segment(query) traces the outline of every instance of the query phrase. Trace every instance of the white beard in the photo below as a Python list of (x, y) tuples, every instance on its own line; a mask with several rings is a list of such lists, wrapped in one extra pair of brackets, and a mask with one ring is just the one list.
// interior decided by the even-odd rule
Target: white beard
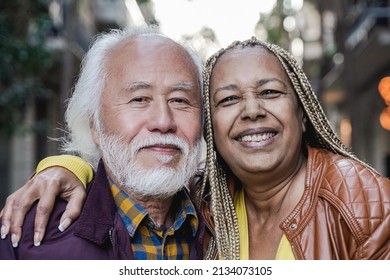
[[(201, 155), (201, 139), (197, 140), (191, 152), (189, 146), (184, 140), (172, 134), (168, 135), (161, 134), (153, 136), (140, 140), (134, 139), (130, 145), (124, 143), (121, 137), (116, 135), (108, 135), (104, 133), (100, 133), (100, 147), (105, 165), (110, 171), (117, 183), (126, 190), (140, 197), (145, 197), (166, 198), (171, 197), (184, 187), (188, 186), (189, 181), (194, 175), (197, 170)], [(137, 153), (143, 147), (150, 145), (159, 144), (170, 144), (175, 145), (180, 148), (182, 155), (181, 164), (175, 168), (164, 166), (166, 164), (173, 160), (174, 156), (164, 155), (160, 155), (156, 157), (163, 166), (158, 168), (149, 169), (141, 168), (136, 160)]]

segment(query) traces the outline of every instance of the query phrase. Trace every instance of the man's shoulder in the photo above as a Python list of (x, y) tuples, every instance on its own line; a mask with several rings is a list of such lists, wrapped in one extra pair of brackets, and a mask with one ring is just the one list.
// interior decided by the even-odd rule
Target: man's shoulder
[[(67, 202), (62, 199), (57, 198), (54, 205), (47, 224), (45, 235), (45, 239), (47, 240), (51, 238), (57, 238), (61, 233), (58, 228), (60, 221), (62, 215), (66, 208)], [(23, 239), (33, 240), (34, 232), (34, 223), (37, 211), (45, 211), (44, 209), (42, 210), (38, 209), (38, 202), (36, 202), (26, 215), (25, 220), (23, 224)]]

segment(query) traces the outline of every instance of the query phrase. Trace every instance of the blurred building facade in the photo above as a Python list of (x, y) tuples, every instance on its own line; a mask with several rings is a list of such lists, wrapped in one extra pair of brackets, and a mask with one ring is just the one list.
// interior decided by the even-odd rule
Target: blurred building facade
[(352, 0), (344, 1), (330, 0), (328, 1), (318, 1), (317, 5), (322, 16), (322, 44), (324, 51), (322, 59), (319, 89), (320, 97), (324, 104), (327, 112), (344, 143), (349, 146), (356, 155), (373, 166), (384, 175), (390, 177), (390, 131), (380, 126), (379, 117), (386, 105), (378, 90), (378, 84), (383, 77), (390, 76), (390, 0)]
[[(256, 36), (263, 37), (266, 29), (269, 36), (261, 39), (273, 40), (284, 47), (289, 49), (302, 64), (335, 130), (346, 145), (350, 147), (357, 156), (370, 164), (384, 175), (390, 176), (390, 132), (380, 126), (379, 117), (385, 105), (378, 92), (377, 86), (381, 78), (390, 75), (390, 0), (305, 0), (277, 0), (273, 15), (266, 17), (261, 15), (256, 31)], [(64, 104), (70, 93), (79, 70), (82, 57), (88, 48), (92, 38), (98, 32), (111, 28), (157, 23), (154, 13), (152, 0), (51, 0), (48, 9), (53, 25), (51, 34), (48, 34), (47, 44), (56, 58), (51, 75), (43, 78), (56, 95), (45, 103), (36, 103), (32, 100), (26, 107), (26, 121), (31, 122), (43, 119), (49, 121), (46, 135), (34, 135), (16, 136), (0, 147), (0, 158), (8, 159), (0, 164), (0, 174), (3, 179), (3, 184), (0, 188), (0, 204), (8, 194), (22, 185), (31, 174), (39, 160), (48, 155), (58, 154), (58, 142), (48, 140), (47, 136), (55, 138), (62, 135), (59, 129), (63, 123)]]

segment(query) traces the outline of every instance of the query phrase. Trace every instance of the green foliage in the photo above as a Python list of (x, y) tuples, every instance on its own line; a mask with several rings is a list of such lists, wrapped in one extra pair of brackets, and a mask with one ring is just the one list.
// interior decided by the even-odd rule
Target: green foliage
[(23, 120), (26, 109), (26, 105), (28, 100), (38, 101), (42, 99), (48, 98), (48, 90), (45, 86), (42, 80), (48, 69), (51, 65), (52, 59), (49, 52), (45, 47), (45, 39), (51, 27), (51, 22), (48, 16), (47, 6), (49, 0), (31, 0), (27, 1), (15, 0), (0, 0), (0, 135), (9, 136), (24, 129), (23, 124)]

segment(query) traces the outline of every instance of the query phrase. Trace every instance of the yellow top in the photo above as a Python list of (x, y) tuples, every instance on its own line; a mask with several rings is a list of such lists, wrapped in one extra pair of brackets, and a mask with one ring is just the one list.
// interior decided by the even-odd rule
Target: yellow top
[(92, 180), (94, 172), (90, 164), (89, 164), (79, 157), (71, 155), (59, 155), (55, 156), (50, 156), (45, 158), (40, 161), (38, 165), (36, 170), (36, 174), (50, 167), (56, 166), (66, 168), (76, 176), (85, 186)]
[[(247, 215), (246, 211), (244, 195), (244, 191), (242, 189), (234, 193), (234, 203), (238, 220), (238, 224), (240, 241), (240, 260), (249, 260), (249, 247), (248, 228)], [(275, 260), (295, 260), (294, 254), (293, 254), (291, 246), (286, 236), (283, 234), (280, 242), (278, 248), (275, 258)]]

